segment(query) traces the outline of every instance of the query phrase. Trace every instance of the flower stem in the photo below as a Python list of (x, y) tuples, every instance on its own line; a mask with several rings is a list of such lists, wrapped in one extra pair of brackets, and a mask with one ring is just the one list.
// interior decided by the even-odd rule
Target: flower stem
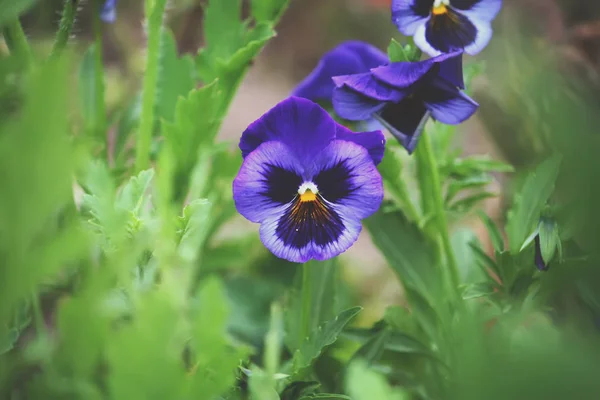
[(161, 34), (163, 19), (167, 0), (146, 0), (146, 12), (148, 37), (147, 41), (146, 64), (142, 93), (142, 107), (136, 147), (136, 153), (135, 168), (137, 172), (147, 169), (149, 165), (152, 138), (155, 119), (154, 113), (155, 109), (160, 57)]
[(22, 59), (27, 69), (33, 66), (34, 60), (32, 51), (19, 19), (18, 18), (8, 23), (4, 29), (3, 34), (7, 45), (10, 51)]
[(300, 333), (298, 343), (298, 349), (303, 341), (310, 335), (311, 323), (312, 295), (311, 263), (307, 262), (302, 265), (302, 299), (301, 320)]
[[(104, 73), (103, 50), (102, 23), (101, 24), (99, 13), (95, 12), (93, 15), (93, 29), (95, 38), (94, 67), (94, 104), (95, 108), (94, 117), (94, 134), (97, 140), (101, 140), (102, 143), (105, 143), (106, 110), (105, 103), (105, 90)], [(99, 7), (99, 1), (97, 0), (93, 4)]]
[(417, 151), (420, 152), (420, 158), (422, 163), (426, 163), (427, 169), (427, 177), (420, 176), (418, 180), (427, 179), (429, 183), (427, 187), (430, 193), (422, 193), (422, 196), (432, 196), (427, 200), (427, 204), (432, 207), (432, 217), (436, 223), (438, 238), (440, 242), (442, 252), (445, 256), (447, 267), (447, 281), (451, 295), (457, 295), (458, 286), (460, 282), (457, 264), (450, 239), (448, 224), (446, 217), (444, 202), (438, 166), (433, 151), (431, 141), (427, 132), (423, 132)]
[(65, 0), (58, 32), (51, 52), (51, 57), (58, 57), (62, 51), (66, 47), (72, 32), (79, 3), (79, 0)]

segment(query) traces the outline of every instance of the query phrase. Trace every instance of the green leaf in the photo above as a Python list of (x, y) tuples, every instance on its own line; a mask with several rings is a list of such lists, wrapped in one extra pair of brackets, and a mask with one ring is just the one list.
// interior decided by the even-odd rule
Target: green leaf
[(128, 211), (137, 216), (140, 214), (140, 210), (147, 205), (148, 199), (146, 193), (154, 176), (154, 170), (151, 169), (142, 171), (136, 176), (131, 177), (129, 181), (122, 189), (117, 196), (115, 206)]
[(462, 293), (462, 298), (465, 300), (473, 299), (482, 297), (486, 297), (494, 293), (496, 287), (494, 284), (487, 282), (476, 283), (467, 285), (463, 288)]
[(208, 148), (212, 146), (215, 137), (220, 123), (219, 118), (219, 103), (220, 95), (217, 85), (214, 83), (190, 92), (186, 98), (179, 98), (175, 111), (174, 122), (162, 121), (162, 131), (164, 136), (165, 146), (169, 149), (176, 164), (175, 169), (175, 188), (177, 200), (182, 200), (187, 192), (190, 177), (198, 159), (201, 147)]
[[(106, 359), (108, 366), (108, 388), (113, 397), (119, 399), (146, 398), (168, 398), (179, 391), (184, 385), (186, 377), (181, 358), (186, 338), (178, 332), (182, 315), (181, 311), (177, 308), (173, 293), (163, 285), (159, 290), (148, 292), (136, 305), (136, 314), (131, 323), (123, 327), (107, 341)], [(203, 329), (211, 329), (207, 325)], [(162, 379), (155, 379), (158, 375)], [(135, 371), (134, 377), (130, 374)]]
[(486, 199), (498, 196), (498, 193), (483, 192), (479, 192), (481, 193), (476, 193), (458, 200), (449, 205), (449, 211), (461, 213), (466, 213), (472, 210), (477, 204)]
[(488, 156), (474, 156), (460, 159), (453, 159), (449, 164), (442, 166), (442, 174), (461, 177), (469, 177), (473, 175), (479, 175), (485, 172), (514, 172), (514, 169), (511, 165), (492, 159)]
[(192, 342), (195, 358), (195, 372), (192, 377), (192, 393), (200, 399), (210, 400), (224, 393), (234, 384), (236, 378), (235, 373), (241, 360), (245, 355), (244, 351), (232, 348), (227, 338), (227, 323), (230, 313), (228, 302), (221, 282), (217, 279), (212, 277), (204, 281), (198, 292), (198, 306), (194, 313), (195, 317), (192, 324)]
[(312, 332), (310, 336), (304, 341), (299, 349), (295, 352), (293, 364), (296, 372), (311, 365), (315, 359), (319, 357), (324, 348), (334, 343), (344, 328), (362, 309), (362, 307), (353, 307), (342, 312), (334, 319), (329, 321), (318, 327), (318, 329)]
[(314, 400), (312, 399), (321, 400), (352, 400), (351, 398), (345, 395), (337, 394), (321, 393), (318, 393), (314, 394), (301, 397), (300, 400)]
[(169, 121), (173, 121), (175, 109), (180, 97), (186, 97), (191, 90), (194, 89), (196, 81), (196, 71), (194, 59), (188, 54), (179, 57), (177, 51), (176, 43), (172, 33), (165, 29), (161, 31), (161, 41), (160, 64), (157, 88), (158, 97), (156, 102), (157, 112), (155, 116), (158, 120), (163, 119)]
[(388, 328), (384, 328), (369, 338), (355, 353), (351, 359), (364, 359), (369, 366), (378, 361), (386, 348), (386, 345), (389, 339), (392, 334), (392, 330)]
[(464, 190), (481, 188), (490, 184), (493, 180), (491, 176), (487, 174), (479, 174), (477, 175), (472, 175), (461, 179), (451, 180), (447, 190), (445, 200), (446, 204), (450, 203), (460, 192)]
[(560, 243), (560, 237), (558, 224), (553, 219), (549, 218), (541, 218), (539, 225), (539, 230), (540, 246), (543, 260), (547, 264), (551, 262)]
[(208, 222), (211, 216), (212, 205), (207, 199), (197, 199), (186, 205), (183, 211), (183, 216), (179, 217), (180, 235), (178, 248), (178, 252), (181, 258), (188, 263), (192, 263), (196, 261), (207, 237), (209, 225)]
[(245, 26), (241, 19), (241, 0), (210, 0), (204, 14), (204, 34), (207, 45), (206, 50), (211, 60), (215, 61), (219, 59), (224, 60), (228, 60), (237, 50), (243, 46), (243, 41)]
[(508, 220), (506, 228), (509, 240), (509, 246), (511, 254), (517, 254), (520, 250), (524, 241), (527, 237), (535, 228), (538, 223), (541, 212), (553, 192), (556, 179), (558, 175), (561, 160), (559, 156), (555, 156), (548, 159), (539, 165), (534, 172), (530, 173), (525, 180), (520, 193), (515, 196), (513, 207), (508, 214)]
[(256, 21), (261, 22), (266, 22), (277, 21), (283, 13), (289, 4), (289, 0), (251, 0), (251, 7), (252, 15)]
[(388, 47), (387, 52), (389, 58), (391, 62), (411, 62), (418, 61), (421, 57), (421, 52), (416, 46), (409, 44), (403, 46), (398, 42), (394, 39), (392, 39)]
[(98, 126), (101, 120), (106, 117), (103, 115), (96, 115), (98, 107), (96, 103), (97, 99), (95, 79), (96, 79), (96, 45), (91, 45), (86, 51), (83, 56), (79, 71), (79, 94), (81, 111), (86, 129), (91, 130)]
[(375, 245), (380, 249), (391, 267), (405, 287), (417, 291), (430, 300), (435, 293), (440, 293), (439, 289), (441, 284), (433, 256), (435, 249), (418, 228), (414, 225), (408, 222), (403, 213), (397, 211), (386, 213), (379, 211), (364, 221)]
[(498, 227), (494, 221), (486, 214), (481, 210), (478, 215), (484, 224), (488, 233), (490, 239), (496, 252), (500, 252), (504, 251), (504, 239)]
[(316, 381), (294, 381), (284, 388), (281, 394), (281, 400), (297, 400), (304, 396), (314, 392), (314, 391), (320, 387), (320, 383)]
[(31, 8), (38, 0), (0, 0), (0, 27), (2, 27), (8, 22), (17, 18)]
[(370, 369), (363, 362), (355, 361), (348, 368), (346, 376), (346, 389), (353, 400), (407, 400), (410, 398), (407, 394), (400, 390), (396, 390), (391, 387), (383, 376)]
[(274, 386), (274, 380), (264, 371), (253, 365), (249, 379), (250, 398), (253, 400), (281, 400)]

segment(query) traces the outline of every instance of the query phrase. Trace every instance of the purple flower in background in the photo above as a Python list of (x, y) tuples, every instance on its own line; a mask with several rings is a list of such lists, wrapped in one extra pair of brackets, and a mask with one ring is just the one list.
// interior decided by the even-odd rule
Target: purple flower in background
[(115, 22), (116, 18), (116, 6), (117, 0), (106, 0), (100, 12), (100, 17), (102, 21), (109, 23), (111, 23)]
[(479, 53), (489, 42), (492, 36), (491, 22), (499, 12), (502, 6), (502, 0), (392, 0), (392, 21), (404, 35), (413, 36), (415, 44), (423, 51), (433, 56), (460, 50), (472, 55)]
[(333, 103), (336, 113), (342, 117), (351, 120), (363, 120), (373, 117), (384, 125), (411, 154), (414, 150), (425, 124), (430, 116), (442, 123), (456, 125), (473, 116), (479, 105), (459, 89), (464, 88), (462, 71), (461, 52), (455, 52), (418, 62), (400, 62), (376, 68), (366, 73), (334, 77), (336, 87), (333, 96)]
[(260, 224), (260, 238), (264, 245), (276, 256), (294, 262), (305, 262), (311, 259), (322, 260), (334, 257), (348, 249), (357, 239), (362, 227), (361, 220), (371, 215), (379, 208), (383, 198), (382, 179), (376, 167), (383, 157), (385, 140), (381, 131), (355, 133), (338, 124), (319, 106), (306, 98), (290, 97), (277, 105), (248, 127), (243, 133), (239, 144), (244, 161), (233, 183), (233, 196), (238, 212), (250, 221)]
[(366, 72), (373, 68), (389, 63), (387, 55), (375, 47), (367, 43), (359, 41), (348, 41), (342, 43), (324, 55), (313, 71), (301, 82), (297, 86), (292, 93), (293, 96), (302, 97), (316, 102), (319, 101), (331, 102), (334, 85), (332, 79), (333, 76), (353, 74)]

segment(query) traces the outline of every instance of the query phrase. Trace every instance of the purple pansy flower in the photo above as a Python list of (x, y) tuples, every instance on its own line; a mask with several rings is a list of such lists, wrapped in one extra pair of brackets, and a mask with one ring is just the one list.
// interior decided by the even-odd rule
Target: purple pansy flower
[(492, 36), (491, 22), (499, 12), (502, 6), (502, 0), (392, 0), (392, 20), (401, 32), (405, 35), (414, 37), (415, 44), (423, 51), (433, 56), (460, 50), (472, 55), (479, 53), (489, 42)]
[(260, 223), (260, 238), (264, 245), (276, 256), (294, 262), (305, 262), (312, 259), (323, 260), (334, 257), (348, 249), (357, 239), (362, 228), (361, 220), (371, 215), (379, 208), (383, 198), (382, 179), (376, 167), (383, 157), (385, 141), (382, 131), (354, 133), (334, 121), (324, 109), (306, 98), (290, 97), (277, 105), (247, 128), (242, 135), (239, 145), (244, 161), (233, 183), (233, 196), (238, 212), (251, 222)]
[(332, 95), (334, 88), (332, 77), (340, 75), (346, 75), (366, 72), (373, 68), (389, 63), (387, 55), (377, 48), (367, 43), (359, 41), (347, 41), (342, 43), (324, 55), (315, 68), (303, 81), (299, 83), (292, 93), (293, 96), (302, 97), (316, 102), (318, 101), (331, 102)]
[(430, 116), (440, 122), (447, 124), (458, 124), (473, 116), (479, 105), (460, 90), (464, 87), (461, 65), (461, 52), (455, 52), (418, 62), (400, 62), (376, 68), (367, 73), (334, 77), (335, 87), (333, 98), (334, 109), (339, 116), (351, 120), (363, 120), (373, 117), (384, 125), (411, 154), (414, 150), (425, 123)]
[(109, 23), (113, 23), (116, 19), (116, 6), (117, 0), (106, 0), (100, 12), (100, 17), (102, 21)]

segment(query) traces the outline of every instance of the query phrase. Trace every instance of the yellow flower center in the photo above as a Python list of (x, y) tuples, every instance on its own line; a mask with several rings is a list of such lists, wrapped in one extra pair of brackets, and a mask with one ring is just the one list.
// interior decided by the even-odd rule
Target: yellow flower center
[(308, 202), (315, 201), (316, 199), (316, 193), (313, 192), (309, 189), (308, 188), (305, 192), (300, 195), (300, 202)]
[(448, 10), (445, 4), (441, 4), (438, 6), (434, 6), (432, 10), (433, 15), (442, 15), (447, 13), (448, 11)]

